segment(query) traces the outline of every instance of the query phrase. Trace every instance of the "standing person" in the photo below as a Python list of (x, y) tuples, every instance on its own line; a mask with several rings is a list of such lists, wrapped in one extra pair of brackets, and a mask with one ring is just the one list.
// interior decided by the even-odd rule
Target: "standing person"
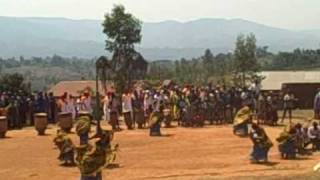
[(268, 125), (273, 125), (273, 126), (277, 125), (278, 119), (279, 121), (278, 117), (278, 113), (277, 102), (276, 97), (272, 94), (271, 94), (267, 97), (266, 108), (266, 121), (270, 124)]
[(110, 121), (110, 106), (109, 108), (110, 102), (110, 98), (108, 97), (110, 97), (109, 93), (107, 93), (104, 98), (103, 101), (103, 106), (104, 120), (108, 122)]
[(174, 120), (177, 120), (178, 118), (178, 96), (176, 91), (178, 90), (173, 90), (171, 91), (170, 92), (170, 97), (171, 109), (172, 115)]
[(120, 104), (114, 93), (111, 93), (109, 98), (110, 116), (110, 125), (112, 126), (112, 130), (116, 131), (120, 131), (121, 129), (120, 130), (119, 120)]
[(58, 100), (57, 103), (58, 108), (58, 112), (65, 112), (66, 110), (67, 99), (68, 95), (66, 91)]
[(124, 116), (125, 122), (127, 126), (128, 129), (131, 130), (132, 130), (134, 125), (132, 121), (132, 115), (131, 117), (133, 109), (132, 106), (132, 96), (130, 92), (128, 91), (122, 95), (122, 112)]
[(36, 106), (37, 106), (36, 104), (35, 97), (34, 95), (30, 95), (30, 97), (28, 99), (29, 114), (28, 114), (30, 125), (33, 126), (34, 124), (34, 114), (36, 111)]
[(213, 123), (215, 119), (215, 106), (216, 100), (214, 92), (210, 92), (209, 94), (208, 107), (208, 119), (211, 125), (213, 125)]
[(13, 128), (18, 128), (19, 124), (19, 119), (18, 115), (19, 115), (17, 102), (14, 96), (12, 96), (14, 95), (10, 96), (9, 101), (9, 105), (5, 108), (7, 108), (7, 112), (9, 129), (10, 128), (15, 129)]
[(80, 109), (81, 111), (85, 111), (91, 113), (93, 112), (92, 104), (91, 99), (90, 93), (89, 92), (85, 92), (81, 98), (80, 101), (81, 99), (81, 104)]
[(16, 95), (17, 110), (18, 116), (18, 120), (17, 118), (18, 123), (17, 123), (18, 128), (22, 128), (25, 125), (26, 121), (26, 110), (28, 109), (26, 109), (24, 101), (23, 96), (22, 97), (19, 93), (19, 95)]
[(314, 103), (314, 118), (316, 119), (320, 119), (320, 89), (316, 90), (318, 91), (316, 95), (315, 94)]
[(134, 115), (133, 120), (134, 118), (134, 123), (137, 123), (139, 129), (142, 129), (144, 124), (145, 124), (144, 112), (143, 107), (143, 94), (139, 91), (138, 90), (134, 92), (133, 105), (133, 109)]
[(242, 105), (241, 91), (238, 89), (235, 91), (234, 101), (233, 102), (233, 106), (235, 110), (235, 112), (239, 111), (241, 109)]
[(50, 123), (54, 123), (56, 119), (57, 104), (53, 94), (54, 93), (50, 92), (48, 98), (48, 104), (49, 108), (47, 109), (49, 109), (48, 114), (48, 120)]
[(216, 116), (217, 116), (216, 119), (217, 124), (223, 124), (225, 121), (225, 107), (223, 97), (223, 95), (221, 91), (216, 90), (216, 98), (217, 96), (216, 106), (215, 108), (217, 113)]
[(145, 119), (148, 119), (153, 110), (152, 109), (152, 105), (153, 99), (151, 98), (153, 98), (150, 91), (148, 90), (146, 90), (145, 93), (143, 102), (144, 114)]
[(260, 161), (267, 162), (268, 160), (268, 153), (270, 149), (273, 145), (266, 133), (264, 129), (257, 124), (256, 123), (252, 123), (252, 129), (250, 133), (250, 139), (252, 140), (253, 144), (253, 150), (251, 154), (251, 162), (254, 163), (259, 163)]
[(22, 91), (20, 91), (20, 93), (19, 100), (20, 98), (19, 109), (20, 120), (22, 124), (22, 125), (26, 125), (27, 117), (28, 107), (28, 103), (26, 97)]
[[(71, 113), (72, 114), (72, 118), (75, 119), (76, 115), (76, 106), (75, 97), (74, 99), (72, 95), (67, 96), (69, 95), (66, 93), (64, 93), (63, 97), (62, 95), (59, 101), (58, 102), (59, 112), (67, 113)], [(86, 109), (82, 110), (85, 111), (85, 110)], [(87, 110), (86, 112), (88, 112)]]
[(76, 111), (76, 98), (71, 95), (70, 94), (68, 101), (67, 108), (68, 106), (68, 112), (72, 114), (72, 118), (75, 119), (76, 117), (77, 112)]
[(38, 95), (36, 102), (36, 113), (47, 113), (47, 103), (45, 99), (45, 97), (44, 97), (42, 92), (39, 92)]
[(292, 111), (294, 107), (294, 96), (292, 92), (288, 91), (287, 94), (286, 92), (283, 98), (283, 114), (281, 123), (282, 122), (283, 124), (285, 117), (286, 119), (286, 115), (288, 112), (289, 120), (290, 124), (292, 121)]
[(257, 105), (257, 114), (258, 124), (261, 124), (262, 121), (264, 124), (267, 119), (267, 100), (264, 94), (261, 93), (258, 98)]

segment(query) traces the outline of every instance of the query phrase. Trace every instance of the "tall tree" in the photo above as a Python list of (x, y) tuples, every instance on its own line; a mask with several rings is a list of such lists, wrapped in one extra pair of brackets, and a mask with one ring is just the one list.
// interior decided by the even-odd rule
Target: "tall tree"
[(142, 78), (145, 74), (147, 70), (147, 64), (142, 55), (136, 52), (134, 48), (134, 44), (140, 43), (142, 37), (141, 34), (141, 21), (133, 16), (132, 14), (125, 12), (124, 6), (120, 5), (115, 5), (111, 13), (105, 14), (105, 18), (103, 24), (103, 32), (107, 35), (106, 46), (106, 50), (114, 54), (111, 61), (111, 67), (115, 74), (114, 80), (116, 84), (118, 91), (122, 92), (126, 89), (130, 88), (133, 79)]
[(211, 49), (206, 49), (205, 53), (202, 58), (203, 60), (203, 69), (205, 70), (204, 74), (205, 78), (205, 82), (207, 83), (209, 77), (215, 73), (214, 70), (215, 72), (214, 60), (214, 56), (210, 50)]
[(238, 35), (236, 43), (236, 47), (234, 51), (234, 64), (236, 80), (240, 80), (241, 84), (241, 86), (245, 86), (247, 80), (253, 80), (254, 77), (256, 77), (256, 74), (260, 69), (256, 56), (256, 39), (254, 35), (255, 34), (250, 34), (246, 36), (242, 35)]

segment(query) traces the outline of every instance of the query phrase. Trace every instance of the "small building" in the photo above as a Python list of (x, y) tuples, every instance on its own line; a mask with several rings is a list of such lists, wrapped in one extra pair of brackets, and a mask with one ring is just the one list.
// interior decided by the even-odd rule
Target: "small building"
[(261, 84), (261, 91), (271, 91), (275, 92), (288, 91), (294, 92), (293, 93), (298, 100), (298, 108), (308, 109), (313, 107), (313, 100), (315, 95), (317, 91), (320, 87), (320, 71), (265, 71), (260, 73), (264, 78)]
[[(96, 90), (96, 81), (62, 81), (52, 87), (48, 90), (48, 93), (51, 92), (55, 95), (54, 96), (58, 97), (62, 95), (66, 92), (70, 95), (75, 96), (79, 96), (84, 92), (86, 91), (91, 92), (95, 92)], [(99, 84), (99, 93), (104, 95), (105, 93), (103, 87), (102, 88), (100, 81)], [(108, 86), (108, 91), (112, 91), (113, 89), (113, 85), (111, 84), (106, 86)]]

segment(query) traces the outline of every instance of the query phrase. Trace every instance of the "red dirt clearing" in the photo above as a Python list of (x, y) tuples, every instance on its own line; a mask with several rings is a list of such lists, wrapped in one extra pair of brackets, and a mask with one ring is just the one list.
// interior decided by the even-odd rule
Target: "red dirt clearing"
[[(248, 176), (265, 177), (274, 175), (281, 176), (287, 176), (308, 173), (312, 171), (312, 167), (320, 161), (320, 154), (315, 154), (312, 156), (302, 157), (303, 159), (290, 161), (280, 159), (276, 144), (271, 150), (269, 159), (272, 162), (268, 165), (257, 165), (251, 164), (248, 160), (252, 145), (248, 138), (240, 138), (233, 135), (231, 126), (212, 126), (198, 129), (186, 128), (161, 129), (166, 137), (148, 137), (148, 130), (123, 131), (115, 134), (114, 143), (119, 143), (120, 149), (117, 161), (120, 167), (112, 169), (106, 169), (102, 172), (105, 179), (121, 180), (158, 179), (208, 179), (233, 178), (241, 176)], [(0, 179), (9, 180), (18, 180), (22, 179), (43, 180), (47, 179), (60, 180), (64, 179), (68, 180), (79, 179), (79, 171), (76, 167), (72, 168), (60, 167), (57, 158), (58, 154), (58, 150), (54, 148), (52, 140), (55, 135), (56, 127), (51, 127), (47, 132), (48, 136), (38, 137), (32, 127), (17, 131), (8, 131), (8, 138), (0, 140)], [(274, 142), (282, 128), (274, 128), (266, 127), (267, 132)], [(72, 134), (75, 143), (79, 143), (76, 135)]]

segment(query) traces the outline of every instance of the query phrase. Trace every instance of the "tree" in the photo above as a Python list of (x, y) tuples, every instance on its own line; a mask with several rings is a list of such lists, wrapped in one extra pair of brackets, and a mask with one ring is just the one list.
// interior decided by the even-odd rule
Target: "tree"
[(113, 7), (112, 13), (107, 13), (104, 20), (103, 24), (103, 32), (107, 35), (106, 46), (106, 50), (114, 54), (110, 63), (114, 73), (115, 73), (115, 77), (113, 79), (119, 92), (123, 92), (123, 90), (131, 88), (132, 79), (141, 79), (144, 77), (147, 70), (147, 63), (144, 59), (141, 54), (135, 51), (134, 46), (136, 43), (140, 43), (142, 37), (141, 34), (141, 21), (133, 16), (132, 14), (125, 12), (125, 7), (121, 5), (117, 5)]
[(24, 80), (23, 75), (16, 73), (12, 74), (4, 74), (0, 79), (0, 90), (3, 91), (9, 91), (13, 92), (24, 91), (28, 91), (27, 85), (25, 83), (24, 85)]
[(203, 69), (205, 70), (204, 75), (205, 73), (205, 80), (207, 84), (207, 82), (209, 77), (214, 74), (215, 69), (214, 62), (214, 56), (210, 50), (211, 49), (207, 49), (205, 52), (205, 53), (202, 58), (203, 60)]
[(242, 35), (238, 35), (236, 43), (236, 47), (234, 51), (234, 58), (235, 78), (236, 80), (240, 80), (241, 84), (241, 86), (245, 86), (247, 80), (255, 80), (252, 78), (256, 77), (256, 74), (260, 69), (256, 56), (256, 39), (254, 35), (255, 34), (250, 34), (246, 36)]

